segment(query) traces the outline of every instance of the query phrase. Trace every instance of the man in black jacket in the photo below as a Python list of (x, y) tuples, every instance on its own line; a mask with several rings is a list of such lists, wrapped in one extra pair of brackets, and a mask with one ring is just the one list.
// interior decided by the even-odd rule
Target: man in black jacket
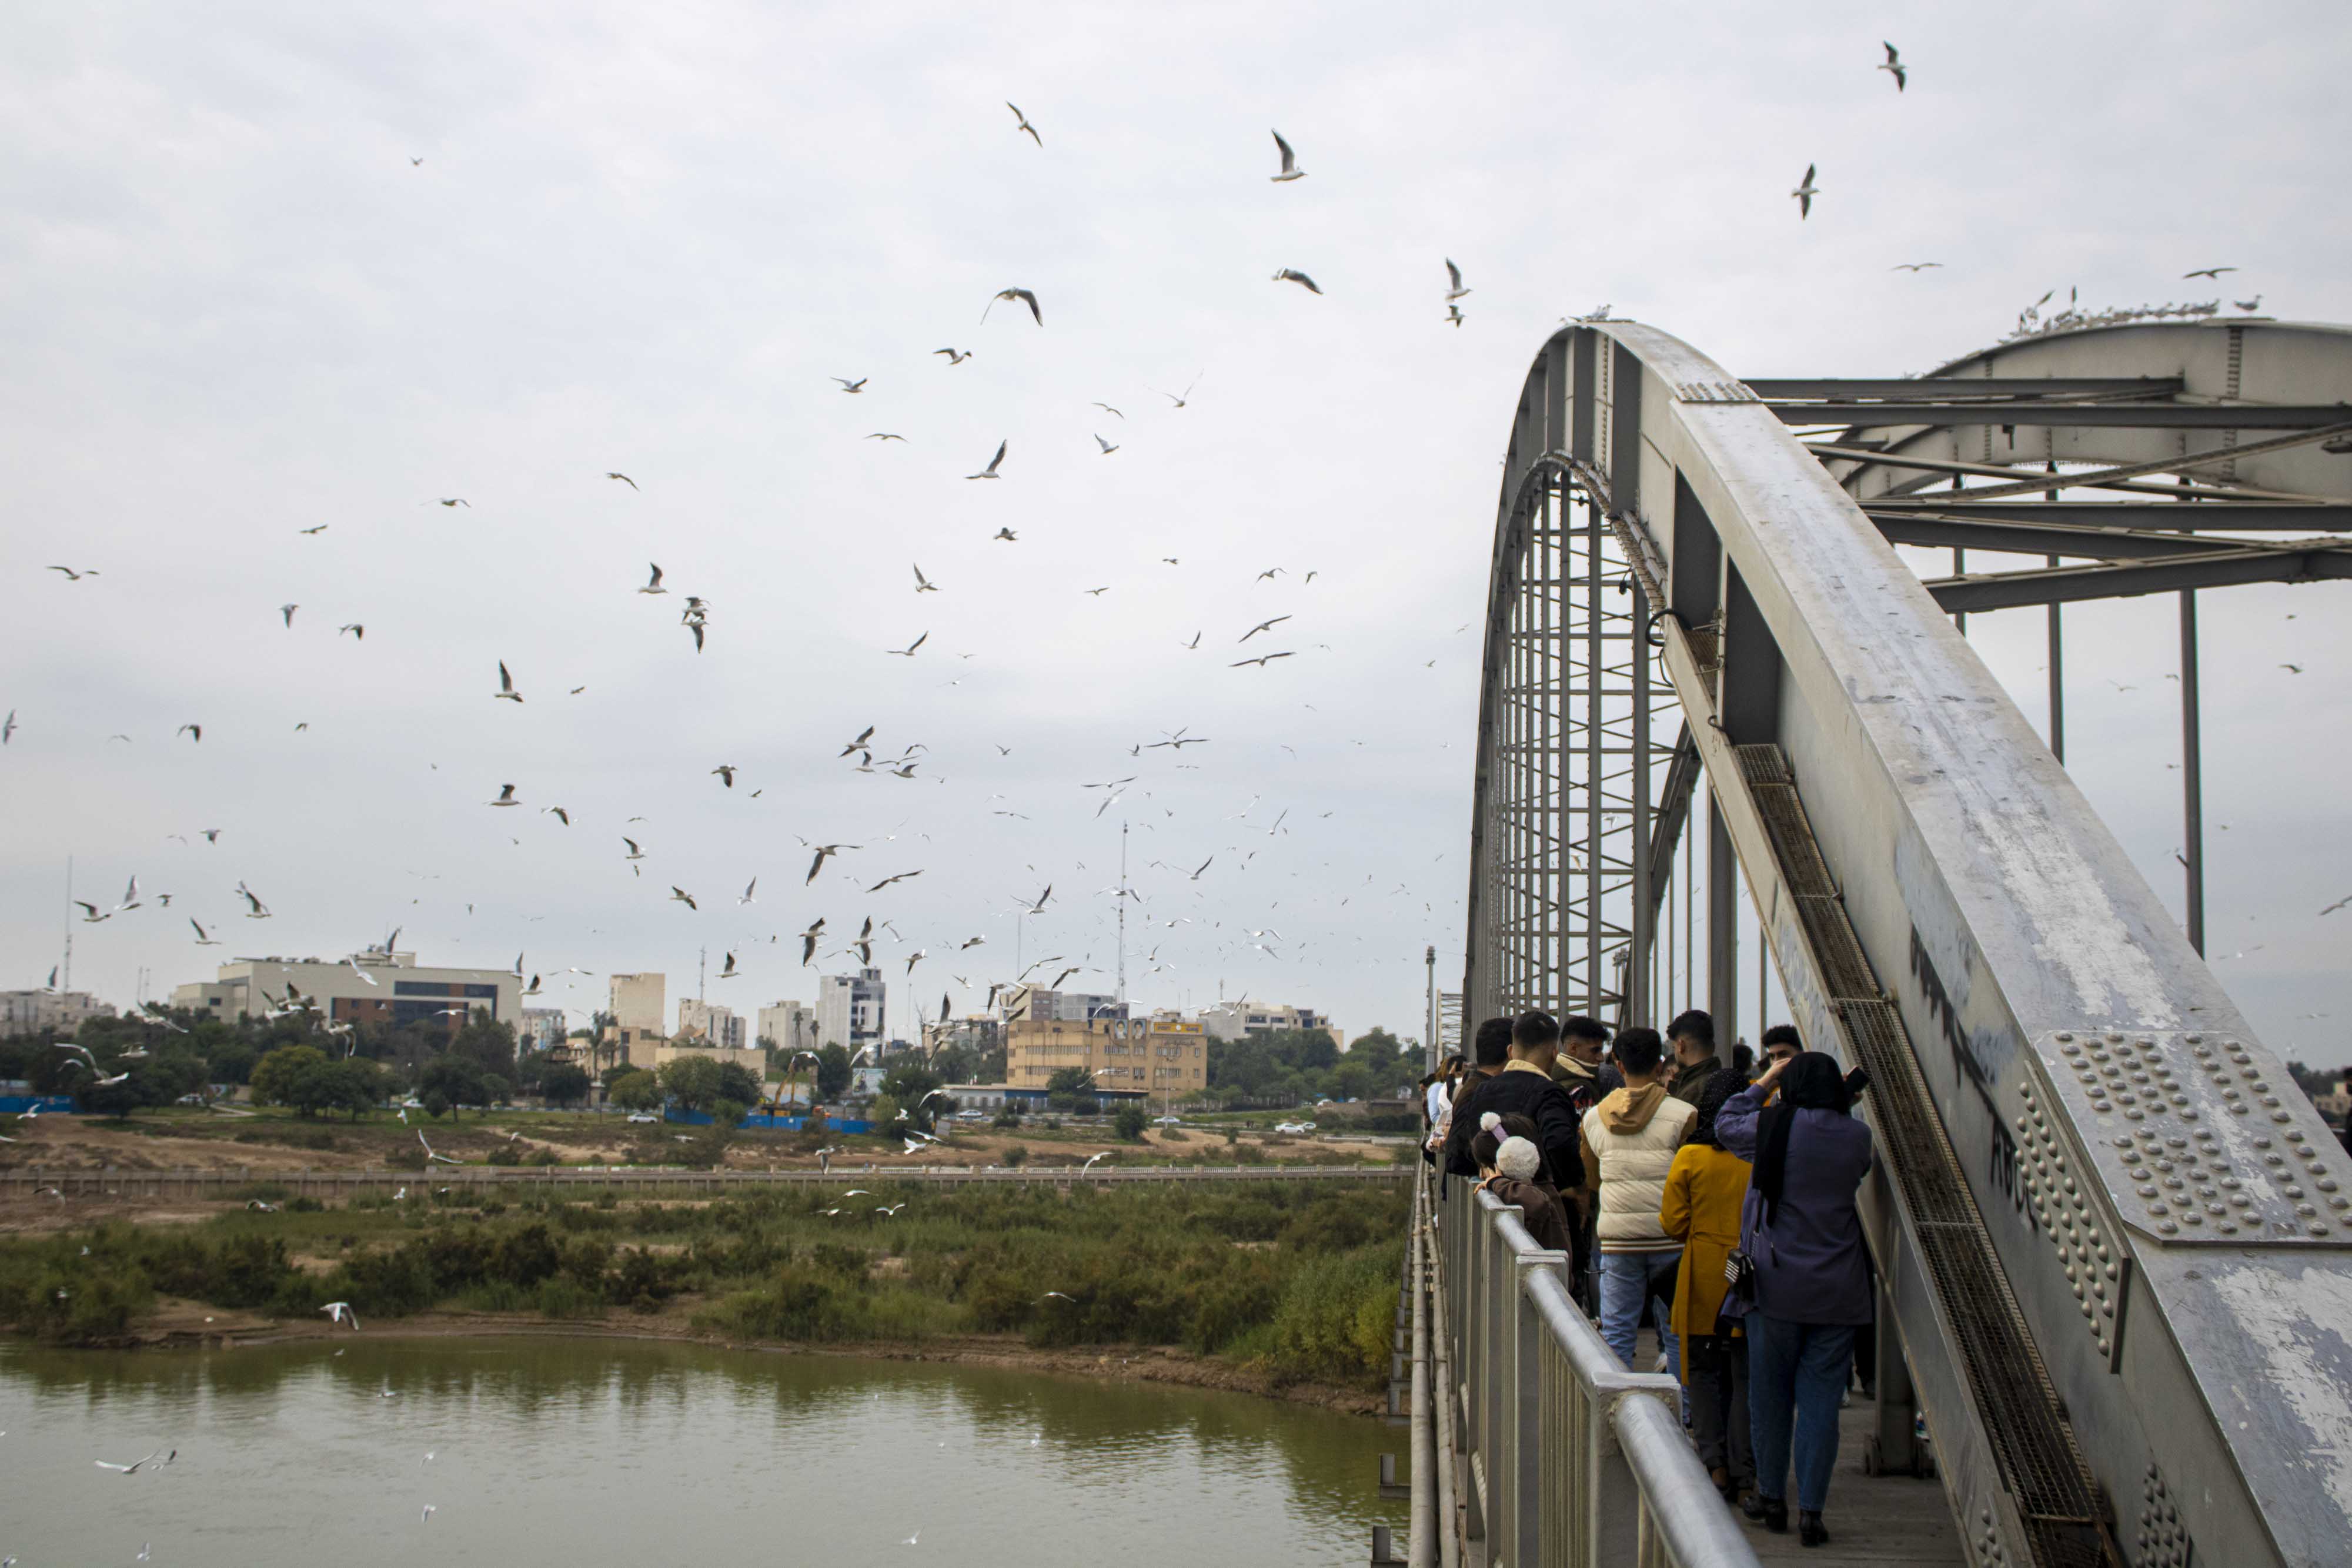
[(1559, 1024), (1548, 1014), (1531, 1010), (1515, 1021), (1507, 1061), (1496, 1075), (1464, 1092), (1455, 1102), (1444, 1150), (1444, 1166), (1450, 1174), (1475, 1176), (1479, 1174), (1468, 1150), (1486, 1112), (1527, 1115), (1537, 1125), (1537, 1145), (1544, 1157), (1544, 1177), (1565, 1196), (1580, 1191), (1584, 1179), (1578, 1124), (1566, 1093), (1549, 1075), (1560, 1039)]

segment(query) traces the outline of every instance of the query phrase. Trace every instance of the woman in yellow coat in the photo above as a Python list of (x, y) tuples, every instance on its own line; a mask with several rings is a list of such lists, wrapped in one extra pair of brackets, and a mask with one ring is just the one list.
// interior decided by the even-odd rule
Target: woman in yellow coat
[(1665, 1233), (1684, 1244), (1669, 1322), (1685, 1348), (1681, 1366), (1691, 1405), (1693, 1436), (1700, 1456), (1727, 1500), (1737, 1503), (1755, 1480), (1747, 1405), (1746, 1346), (1734, 1319), (1718, 1322), (1727, 1289), (1725, 1260), (1738, 1246), (1743, 1202), (1749, 1187), (1751, 1166), (1721, 1147), (1715, 1134), (1716, 1115), (1727, 1100), (1747, 1086), (1738, 1072), (1726, 1069), (1708, 1079), (1699, 1094), (1696, 1118), (1665, 1177), (1659, 1220)]

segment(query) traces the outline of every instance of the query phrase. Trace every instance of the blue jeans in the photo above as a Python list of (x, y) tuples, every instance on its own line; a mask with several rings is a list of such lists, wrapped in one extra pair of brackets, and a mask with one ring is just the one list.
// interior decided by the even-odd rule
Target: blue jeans
[(1781, 1501), (1786, 1496), (1792, 1444), (1799, 1510), (1819, 1512), (1824, 1504), (1838, 1450), (1840, 1406), (1852, 1360), (1854, 1326), (1802, 1323), (1751, 1311), (1743, 1321), (1748, 1342), (1748, 1399), (1758, 1491), (1765, 1498)]
[[(1680, 1255), (1679, 1248), (1652, 1252), (1601, 1252), (1600, 1259), (1600, 1284), (1601, 1334), (1607, 1345), (1630, 1370), (1639, 1370), (1633, 1366), (1637, 1333), (1644, 1304), (1654, 1290), (1654, 1282), (1674, 1267)], [(1674, 1375), (1680, 1376), (1680, 1346), (1668, 1322), (1664, 1301), (1657, 1315), (1659, 1338)]]

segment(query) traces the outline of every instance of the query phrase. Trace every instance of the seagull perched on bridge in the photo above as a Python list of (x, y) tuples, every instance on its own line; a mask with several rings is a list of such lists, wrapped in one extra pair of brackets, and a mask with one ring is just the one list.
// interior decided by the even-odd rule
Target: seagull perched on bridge
[(1306, 172), (1297, 167), (1294, 151), (1288, 142), (1280, 134), (1278, 131), (1271, 131), (1271, 134), (1277, 146), (1280, 162), (1280, 172), (1269, 179), (1274, 183), (1286, 183), (1305, 177)]
[(1800, 185), (1789, 193), (1801, 204), (1801, 222), (1809, 216), (1811, 203), (1818, 189), (1814, 183), (1817, 165), (1810, 164)]

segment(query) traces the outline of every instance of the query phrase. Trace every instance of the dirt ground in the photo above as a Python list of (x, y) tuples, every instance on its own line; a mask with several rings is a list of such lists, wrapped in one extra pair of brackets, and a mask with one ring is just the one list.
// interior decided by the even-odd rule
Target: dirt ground
[(292, 1322), (163, 1297), (135, 1333), (141, 1346), (157, 1350), (221, 1350), (297, 1342), (507, 1336), (615, 1338), (687, 1343), (779, 1354), (845, 1355), (858, 1358), (982, 1365), (1120, 1382), (1157, 1383), (1250, 1394), (1371, 1417), (1384, 1413), (1384, 1400), (1375, 1393), (1328, 1385), (1280, 1381), (1263, 1372), (1165, 1346), (1032, 1347), (1014, 1335), (969, 1335), (904, 1343), (880, 1342), (846, 1345), (811, 1345), (776, 1341), (740, 1341), (701, 1333), (688, 1320), (696, 1303), (682, 1298), (661, 1313), (611, 1312), (591, 1319), (560, 1322), (515, 1315), (440, 1311), (355, 1329), (326, 1321)]
[[(683, 1151), (696, 1134), (673, 1124), (630, 1124), (616, 1116), (539, 1116), (491, 1122), (432, 1123), (413, 1111), (411, 1124), (381, 1116), (358, 1124), (277, 1118), (145, 1118), (128, 1128), (72, 1116), (47, 1116), (16, 1124), (14, 1144), (0, 1145), (0, 1167), (80, 1170), (250, 1169), (257, 1181), (285, 1172), (381, 1167), (390, 1155), (416, 1154), (420, 1132), (433, 1151), (468, 1164), (483, 1163), (493, 1151), (510, 1147), (525, 1157), (546, 1150), (568, 1166), (660, 1162)], [(1206, 1155), (1213, 1163), (1224, 1163), (1227, 1145), (1223, 1131), (1152, 1128), (1140, 1145), (1091, 1135), (1092, 1129), (950, 1130), (945, 1142), (908, 1155), (899, 1141), (835, 1139), (835, 1164), (877, 1171), (924, 1166), (1003, 1165), (1015, 1145), (1026, 1147), (1032, 1166), (1080, 1164), (1096, 1154), (1146, 1159)], [(1271, 1163), (1386, 1162), (1394, 1141), (1323, 1134), (1305, 1138), (1243, 1131), (1237, 1144), (1255, 1148)], [(725, 1155), (725, 1168), (740, 1170), (815, 1168), (817, 1155), (801, 1152), (802, 1134), (751, 1130), (739, 1133)], [(331, 1147), (301, 1146), (303, 1139), (331, 1140)]]

